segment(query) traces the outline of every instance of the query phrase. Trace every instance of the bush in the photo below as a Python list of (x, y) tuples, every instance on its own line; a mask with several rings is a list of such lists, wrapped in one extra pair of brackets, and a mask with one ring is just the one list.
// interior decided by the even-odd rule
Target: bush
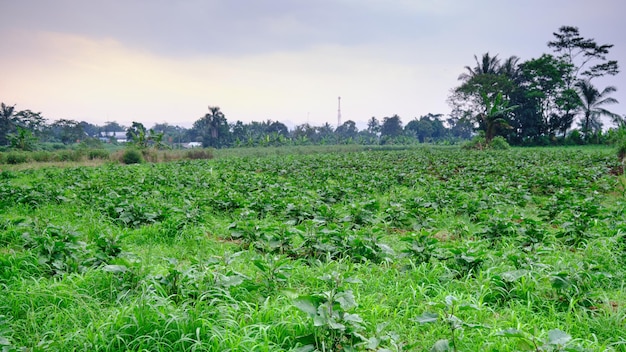
[(213, 149), (193, 149), (186, 152), (186, 158), (191, 160), (198, 159), (213, 159), (214, 157), (213, 153)]
[(58, 156), (58, 161), (66, 161), (77, 162), (82, 160), (85, 153), (81, 150), (63, 150), (59, 152), (58, 151), (57, 158)]
[(27, 154), (19, 152), (10, 152), (5, 155), (7, 165), (8, 164), (19, 164), (28, 162), (28, 158)]
[(5, 164), (6, 162), (4, 153), (0, 152), (0, 164)]
[(49, 162), (54, 160), (55, 156), (55, 155), (49, 152), (45, 151), (36, 151), (38, 152), (33, 152), (31, 155), (32, 159), (37, 162)]
[(92, 149), (88, 151), (88, 156), (89, 160), (100, 159), (104, 160), (109, 159), (109, 153), (107, 150), (101, 149)]
[(510, 148), (510, 146), (503, 136), (495, 136), (491, 141), (488, 146), (490, 149), (499, 150), (505, 150)]
[(464, 143), (462, 146), (463, 149), (471, 149), (482, 150), (486, 148), (487, 146), (486, 140), (484, 136), (483, 135), (479, 135), (474, 137), (470, 140)]
[(120, 161), (124, 164), (135, 164), (142, 163), (143, 161), (143, 157), (141, 152), (135, 149), (127, 149), (122, 155), (121, 159)]

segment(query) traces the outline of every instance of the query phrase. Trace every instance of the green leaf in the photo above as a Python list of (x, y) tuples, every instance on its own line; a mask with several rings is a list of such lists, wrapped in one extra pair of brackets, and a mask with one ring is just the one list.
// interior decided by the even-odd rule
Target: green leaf
[(372, 337), (368, 339), (366, 345), (365, 345), (367, 349), (372, 350), (377, 349), (380, 343), (380, 339), (379, 339), (375, 337)]
[(320, 299), (314, 296), (299, 296), (294, 302), (294, 306), (304, 312), (312, 316), (317, 315), (317, 308), (319, 305)]
[(255, 266), (260, 270), (263, 271), (267, 271), (268, 267), (267, 266), (263, 261), (259, 259), (256, 259), (252, 261)]
[(8, 339), (7, 339), (4, 337), (0, 336), (0, 346), (11, 346), (11, 344)]
[(570, 335), (563, 331), (558, 329), (553, 329), (548, 332), (548, 342), (549, 344), (558, 345), (562, 346), (568, 343), (572, 338)]
[(502, 279), (507, 282), (514, 282), (518, 280), (522, 277), (526, 275), (528, 272), (528, 270), (521, 269), (519, 270), (509, 271), (501, 274)]
[(449, 351), (450, 349), (449, 341), (446, 339), (440, 339), (442, 340), (438, 340), (433, 346), (430, 351), (433, 352), (438, 352)]
[(363, 282), (359, 279), (354, 277), (347, 277), (349, 278), (345, 278), (343, 281), (347, 283), (361, 284)]
[(352, 291), (349, 290), (344, 292), (337, 294), (336, 299), (335, 297), (336, 300), (344, 311), (347, 311), (357, 306), (354, 296), (352, 292)]
[(311, 344), (307, 345), (306, 345), (295, 348), (290, 351), (294, 352), (310, 352), (315, 350), (315, 346)]
[(127, 271), (128, 269), (126, 266), (122, 265), (106, 265), (102, 267), (102, 270), (106, 272), (117, 273), (123, 273)]
[(343, 315), (343, 320), (352, 322), (361, 323), (363, 322), (363, 319), (357, 314), (353, 314), (347, 313)]
[(498, 332), (496, 335), (509, 338), (526, 338), (526, 334), (522, 331), (518, 330), (519, 329), (509, 328), (511, 329), (506, 329)]
[(227, 276), (223, 277), (220, 281), (221, 285), (227, 287), (240, 285), (244, 280), (243, 277), (236, 275), (232, 275), (234, 276)]
[(426, 312), (421, 315), (413, 319), (415, 321), (422, 324), (427, 323), (431, 323), (435, 322), (439, 319), (439, 315), (436, 313)]

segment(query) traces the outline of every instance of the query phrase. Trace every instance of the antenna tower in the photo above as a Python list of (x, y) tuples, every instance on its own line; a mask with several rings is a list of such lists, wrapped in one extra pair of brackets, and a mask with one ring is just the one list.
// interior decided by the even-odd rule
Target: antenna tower
[(337, 120), (338, 122), (337, 127), (341, 126), (341, 108), (340, 101), (341, 103), (341, 98), (339, 95), (338, 100), (338, 113)]

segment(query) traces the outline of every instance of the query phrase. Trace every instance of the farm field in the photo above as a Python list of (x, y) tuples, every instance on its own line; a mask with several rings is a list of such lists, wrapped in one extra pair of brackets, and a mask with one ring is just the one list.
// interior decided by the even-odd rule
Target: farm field
[(190, 160), (153, 164), (7, 170), (0, 173), (0, 346), (3, 351), (351, 351), (626, 351), (626, 182), (612, 149), (516, 149), (501, 151), (470, 151), (452, 147), (423, 147), (415, 149), (230, 157), (208, 160)]

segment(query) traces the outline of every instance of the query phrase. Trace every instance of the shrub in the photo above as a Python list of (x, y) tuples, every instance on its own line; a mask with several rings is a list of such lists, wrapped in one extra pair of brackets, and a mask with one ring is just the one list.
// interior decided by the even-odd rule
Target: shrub
[(493, 138), (489, 144), (489, 148), (491, 149), (498, 150), (505, 150), (510, 148), (509, 144), (508, 143), (503, 136), (497, 136)]
[(31, 155), (32, 159), (37, 162), (49, 162), (54, 160), (54, 154), (51, 153), (46, 151), (36, 151), (38, 152), (33, 152)]
[(6, 162), (4, 153), (0, 152), (0, 164), (5, 164)]
[(127, 149), (122, 155), (121, 159), (120, 161), (124, 164), (133, 164), (142, 163), (143, 161), (143, 157), (141, 152), (135, 149)]
[(88, 151), (88, 156), (89, 160), (99, 159), (103, 159), (104, 160), (109, 159), (109, 153), (107, 150), (101, 149), (92, 149)]
[(462, 146), (463, 149), (473, 149), (482, 150), (486, 148), (487, 146), (486, 140), (484, 136), (483, 135), (479, 135), (474, 137), (470, 140), (464, 143)]
[(10, 152), (5, 155), (7, 165), (8, 164), (19, 164), (28, 162), (28, 158), (27, 154), (19, 152)]
[(213, 149), (194, 149), (186, 152), (186, 158), (194, 160), (195, 159), (213, 159), (214, 155), (213, 154)]
[(82, 160), (84, 155), (84, 151), (80, 150), (62, 150), (57, 153), (57, 157), (58, 161), (66, 161), (77, 162)]

